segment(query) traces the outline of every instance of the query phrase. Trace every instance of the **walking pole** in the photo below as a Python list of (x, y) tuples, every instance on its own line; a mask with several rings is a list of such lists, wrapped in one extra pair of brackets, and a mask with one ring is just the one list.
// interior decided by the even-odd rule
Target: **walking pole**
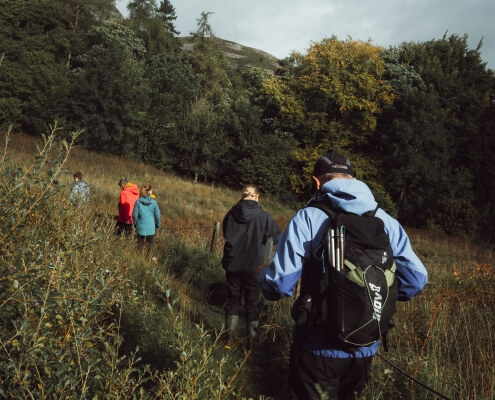
[(342, 225), (340, 228), (339, 242), (340, 241), (339, 245), (340, 249), (340, 271), (343, 271), (344, 263), (344, 228)]
[(331, 266), (335, 268), (335, 255), (334, 236), (334, 230), (332, 229), (330, 229), (328, 235), (328, 245), (329, 261), (331, 262)]
[[(338, 240), (339, 238), (340, 258), (339, 271), (343, 271), (344, 269), (344, 238), (345, 228), (344, 226), (340, 226), (339, 228), (338, 226), (339, 231), (339, 235)], [(341, 334), (345, 334), (345, 325), (346, 327), (345, 321), (344, 308), (341, 303), (342, 302), (341, 295), (339, 295), (338, 299), (339, 303), (340, 303), (338, 307), (340, 315), (340, 328)]]
[(335, 262), (335, 267), (337, 271), (340, 271), (341, 260), (341, 256), (340, 241), (339, 227), (337, 227), (335, 237), (334, 235), (336, 253)]

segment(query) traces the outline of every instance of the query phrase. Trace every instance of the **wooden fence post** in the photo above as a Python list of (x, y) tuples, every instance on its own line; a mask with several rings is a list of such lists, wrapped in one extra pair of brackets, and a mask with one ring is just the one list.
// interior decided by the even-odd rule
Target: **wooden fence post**
[(216, 221), (214, 225), (213, 231), (210, 248), (210, 252), (213, 252), (217, 241), (220, 229), (220, 222)]

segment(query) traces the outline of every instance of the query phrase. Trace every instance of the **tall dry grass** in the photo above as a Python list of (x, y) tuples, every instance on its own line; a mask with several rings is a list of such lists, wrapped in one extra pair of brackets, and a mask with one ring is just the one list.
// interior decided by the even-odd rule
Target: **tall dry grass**
[[(413, 245), (429, 272), (429, 282), (424, 291), (413, 301), (399, 304), (395, 328), (390, 335), (391, 349), (390, 354), (382, 353), (420, 381), (451, 399), (473, 399), (486, 400), (495, 398), (495, 344), (494, 340), (495, 314), (495, 256), (494, 250), (465, 238), (455, 238), (438, 232), (409, 230)], [(367, 399), (435, 399), (435, 395), (393, 369), (380, 359), (376, 359), (372, 374), (373, 378), (366, 391)]]
[[(152, 184), (154, 194), (157, 198), (162, 214), (162, 224), (164, 228), (160, 234), (164, 237), (179, 237), (192, 243), (200, 242), (206, 246), (210, 242), (215, 222), (221, 222), (226, 213), (240, 198), (241, 186), (238, 191), (217, 185), (197, 183), (192, 179), (161, 171), (151, 166), (132, 160), (87, 151), (75, 145), (65, 165), (66, 171), (60, 178), (60, 184), (67, 186), (67, 194), (73, 182), (72, 174), (79, 170), (83, 172), (83, 178), (92, 188), (91, 209), (94, 214), (108, 216), (116, 215), (120, 189), (118, 185), (120, 178), (124, 177), (140, 186), (147, 183)], [(18, 163), (27, 164), (32, 160), (36, 149), (33, 137), (17, 133), (11, 136), (10, 148)], [(285, 227), (293, 211), (272, 198), (261, 195), (260, 206), (270, 212), (281, 228)], [(220, 237), (216, 248), (219, 252), (223, 245)]]
[[(41, 146), (29, 148), (25, 137), (18, 138), (2, 151), (0, 170), (0, 218), (2, 226), (0, 260), (0, 361), (0, 398), (140, 398), (147, 399), (170, 398), (239, 398), (234, 382), (243, 363), (243, 358), (233, 359), (219, 344), (221, 324), (207, 329), (199, 313), (208, 293), (199, 291), (201, 276), (211, 274), (217, 281), (220, 271), (218, 258), (196, 242), (193, 246), (180, 239), (158, 240), (159, 263), (155, 264), (138, 253), (133, 239), (117, 238), (113, 235), (113, 219), (95, 216), (113, 212), (103, 200), (110, 190), (109, 183), (95, 182), (91, 203), (88, 208), (74, 209), (68, 201), (72, 171), (63, 169), (68, 166), (73, 144), (58, 140), (55, 133), (46, 137)], [(131, 165), (147, 179), (146, 166)], [(102, 173), (115, 187), (120, 175), (108, 176)], [(106, 168), (89, 169), (93, 174), (111, 169), (109, 163)], [(190, 298), (190, 285), (196, 285), (198, 294)], [(94, 167), (96, 156), (86, 163)], [(173, 181), (161, 176), (162, 182)]]
[[(20, 321), (6, 332), (4, 319), (0, 349), (1, 359), (13, 368), (15, 380), (9, 393), (28, 394), (37, 392), (37, 384), (61, 396), (63, 392), (53, 371), (61, 374), (76, 365), (80, 368), (71, 376), (72, 394), (88, 394), (88, 381), (98, 388), (97, 369), (108, 381), (105, 387), (120, 398), (234, 398), (287, 399), (286, 378), (292, 323), (289, 316), (292, 299), (265, 304), (262, 316), (261, 343), (252, 353), (245, 353), (241, 347), (227, 351), (218, 342), (223, 320), (224, 276), (220, 266), (221, 239), (212, 254), (209, 249), (213, 226), (239, 198), (240, 193), (225, 188), (197, 183), (136, 162), (84, 151), (76, 147), (70, 154), (55, 193), (39, 212), (31, 213), (28, 220), (32, 234), (22, 237), (31, 250), (26, 251), (20, 242), (10, 248), (9, 259), (3, 252), (1, 284), (8, 282), (8, 294), (0, 299), (0, 316), (12, 315)], [(395, 329), (389, 334), (390, 352), (384, 355), (417, 379), (451, 399), (495, 399), (495, 354), (493, 333), (495, 326), (495, 259), (493, 249), (467, 239), (447, 236), (437, 232), (410, 229), (409, 233), (415, 249), (429, 271), (429, 284), (414, 301), (399, 304)], [(165, 229), (157, 238), (158, 265), (137, 254), (135, 242), (112, 238), (113, 220), (94, 217), (115, 215), (119, 189), (116, 182), (124, 176), (138, 184), (151, 183), (161, 208)], [(404, 376), (379, 358), (375, 358), (368, 385), (363, 394), (363, 399), (433, 399), (437, 397)], [(82, 170), (93, 192), (88, 218), (75, 217), (67, 201), (75, 170)], [(28, 168), (36, 153), (32, 138), (16, 134), (11, 141), (12, 164)], [(78, 330), (69, 308), (59, 313), (57, 300), (68, 298), (85, 311), (90, 330)], [(294, 211), (262, 196), (261, 203), (283, 228)], [(40, 337), (51, 338), (41, 353), (54, 363), (29, 363), (39, 350)], [(93, 357), (104, 354), (105, 363), (91, 367), (78, 361), (89, 354)], [(56, 274), (46, 272), (53, 257), (32, 254), (58, 255)], [(86, 343), (88, 331), (97, 337), (83, 348), (71, 340), (79, 334), (80, 343)], [(39, 303), (53, 304), (41, 319)], [(97, 306), (91, 302), (89, 287), (101, 301)], [(35, 373), (51, 375), (49, 380), (34, 379)], [(60, 371), (53, 366), (62, 354)], [(60, 292), (52, 299), (50, 290), (55, 287)], [(75, 251), (62, 252), (60, 244)], [(47, 240), (35, 241), (36, 234)], [(22, 352), (20, 343), (29, 344)], [(49, 224), (42, 218), (50, 215)]]

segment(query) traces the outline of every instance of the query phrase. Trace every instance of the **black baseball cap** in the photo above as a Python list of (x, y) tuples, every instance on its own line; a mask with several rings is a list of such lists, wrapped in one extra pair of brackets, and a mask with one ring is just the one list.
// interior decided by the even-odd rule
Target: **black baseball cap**
[(352, 167), (350, 160), (343, 155), (335, 151), (330, 151), (332, 152), (327, 153), (318, 159), (315, 165), (313, 175), (318, 177), (327, 173), (344, 173), (355, 177), (355, 173)]

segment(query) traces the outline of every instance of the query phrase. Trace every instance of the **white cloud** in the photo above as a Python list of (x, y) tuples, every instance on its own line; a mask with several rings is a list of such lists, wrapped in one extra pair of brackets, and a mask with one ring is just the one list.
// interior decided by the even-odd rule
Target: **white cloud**
[[(495, 28), (492, 20), (495, 13), (495, 1), (491, 0), (252, 0), (172, 0), (171, 4), (175, 7), (177, 18), (175, 25), (181, 36), (187, 35), (196, 29), (196, 21), (203, 10), (213, 12), (209, 20), (214, 32), (218, 37), (265, 51), (279, 58), (287, 57), (292, 50), (304, 52), (312, 42), (319, 42), (325, 37), (336, 36), (340, 39), (345, 39), (349, 36), (356, 40), (366, 40), (371, 39), (374, 44), (387, 47), (410, 41), (417, 42), (439, 39), (445, 34), (469, 35), (469, 47), (473, 50), (484, 36), (484, 42), (481, 52), (482, 59), (487, 62), (489, 68), (495, 69)], [(121, 11), (125, 10), (126, 0), (117, 0), (117, 5)]]

